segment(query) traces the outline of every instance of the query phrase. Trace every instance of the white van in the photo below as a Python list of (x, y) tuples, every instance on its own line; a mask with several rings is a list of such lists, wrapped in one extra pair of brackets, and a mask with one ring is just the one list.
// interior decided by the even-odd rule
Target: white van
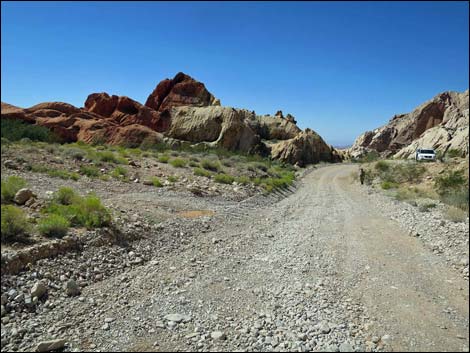
[(428, 160), (429, 161), (435, 161), (436, 159), (436, 154), (434, 150), (432, 149), (417, 149), (416, 152), (415, 157), (416, 161)]

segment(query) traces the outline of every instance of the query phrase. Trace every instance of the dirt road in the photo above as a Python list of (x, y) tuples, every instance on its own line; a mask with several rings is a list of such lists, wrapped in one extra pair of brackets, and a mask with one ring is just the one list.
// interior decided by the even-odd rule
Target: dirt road
[[(151, 262), (128, 276), (125, 296), (128, 306), (106, 314), (116, 318), (110, 330), (99, 332), (93, 340), (99, 348), (141, 350), (319, 350), (368, 350), (457, 351), (468, 350), (468, 283), (446, 266), (442, 259), (425, 249), (418, 239), (409, 236), (393, 221), (384, 217), (376, 206), (369, 203), (361, 186), (349, 177), (357, 166), (337, 165), (317, 169), (304, 178), (296, 191), (279, 202), (255, 208), (248, 203), (219, 216), (220, 223), (215, 231), (201, 235), (177, 254), (163, 258), (156, 264)], [(113, 280), (95, 285), (100, 292), (112, 291), (117, 285)], [(183, 316), (172, 321), (167, 314), (179, 314)], [(88, 288), (89, 294), (96, 288)]]
[[(419, 238), (411, 237), (368, 196), (367, 189), (350, 177), (358, 166), (342, 164), (317, 168), (300, 180), (296, 188), (282, 195), (258, 196), (241, 202), (192, 196), (183, 197), (177, 193), (135, 191), (100, 195), (108, 205), (118, 205), (122, 212), (144, 212), (148, 219), (167, 220), (162, 232), (152, 228), (133, 244), (97, 248), (90, 246), (77, 253), (64, 255), (41, 263), (24, 274), (22, 278), (35, 278), (35, 271), (70, 274), (95, 271), (105, 274), (104, 278), (85, 287), (79, 297), (67, 297), (59, 290), (34, 313), (26, 314), (2, 331), (2, 348), (5, 335), (20, 345), (19, 350), (34, 348), (38, 341), (54, 338), (65, 338), (71, 350), (116, 351), (221, 351), (468, 351), (469, 341), (468, 282), (440, 256), (429, 250)], [(170, 214), (191, 215), (175, 224)], [(4, 282), (17, 283), (20, 278), (13, 278)], [(145, 261), (134, 259), (144, 253)], [(113, 269), (112, 275), (106, 275), (106, 269)], [(128, 267), (129, 258), (135, 264)]]

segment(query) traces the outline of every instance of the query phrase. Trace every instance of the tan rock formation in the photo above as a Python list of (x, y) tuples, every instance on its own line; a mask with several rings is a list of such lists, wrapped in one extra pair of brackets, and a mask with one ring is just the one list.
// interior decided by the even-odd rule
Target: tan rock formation
[(357, 138), (350, 150), (351, 156), (356, 157), (369, 151), (374, 150), (388, 156), (395, 155), (400, 158), (411, 156), (418, 147), (425, 148), (434, 148), (438, 150), (445, 150), (449, 148), (457, 148), (468, 154), (468, 127), (469, 105), (469, 90), (462, 93), (454, 92), (445, 92), (436, 96), (431, 100), (423, 104), (410, 113), (394, 116), (387, 125), (372, 131), (366, 132)]

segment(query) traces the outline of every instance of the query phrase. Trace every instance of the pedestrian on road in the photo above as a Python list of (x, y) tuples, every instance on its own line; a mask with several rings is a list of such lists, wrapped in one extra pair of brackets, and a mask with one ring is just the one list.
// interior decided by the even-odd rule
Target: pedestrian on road
[(365, 172), (363, 168), (360, 168), (360, 181), (362, 186), (364, 183), (365, 176)]

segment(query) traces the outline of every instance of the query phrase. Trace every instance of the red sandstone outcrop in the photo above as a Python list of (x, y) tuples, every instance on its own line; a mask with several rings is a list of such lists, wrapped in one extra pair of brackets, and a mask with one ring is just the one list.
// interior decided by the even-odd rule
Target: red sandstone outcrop
[(252, 111), (220, 106), (220, 102), (205, 88), (204, 84), (182, 73), (178, 73), (174, 78), (161, 81), (143, 105), (125, 96), (110, 95), (106, 93), (94, 93), (88, 96), (82, 109), (66, 103), (58, 102), (41, 103), (29, 108), (25, 109), (2, 103), (1, 119), (20, 119), (28, 123), (47, 127), (68, 142), (81, 141), (89, 143), (97, 142), (111, 144), (121, 144), (137, 146), (144, 142), (149, 144), (167, 141), (197, 144), (202, 143), (227, 149), (251, 153), (269, 154), (272, 148), (272, 157), (291, 163), (298, 163), (303, 165), (320, 161), (333, 161), (339, 159), (334, 149), (327, 145), (317, 134), (310, 130), (303, 132), (298, 128), (294, 117), (288, 114), (285, 118), (281, 110), (274, 116), (258, 116)]
[(180, 106), (193, 106), (200, 107), (212, 105), (220, 105), (220, 100), (217, 99), (206, 89), (204, 84), (195, 80), (189, 76), (181, 72), (172, 79), (166, 79), (160, 82), (147, 99), (145, 105), (157, 111), (163, 111), (170, 108)]

